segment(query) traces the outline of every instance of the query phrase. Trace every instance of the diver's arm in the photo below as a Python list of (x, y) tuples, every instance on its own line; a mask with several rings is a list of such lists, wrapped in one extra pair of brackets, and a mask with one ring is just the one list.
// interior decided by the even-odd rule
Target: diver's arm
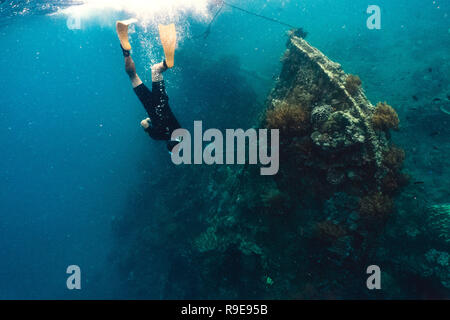
[(141, 126), (145, 129), (149, 128), (150, 124), (149, 121), (150, 123), (150, 118), (147, 118), (141, 121)]
[(133, 88), (135, 88), (141, 84), (142, 84), (142, 82), (138, 75), (137, 75), (134, 61), (132, 60), (131, 56), (126, 56), (125, 59), (125, 69), (127, 73), (130, 78)]

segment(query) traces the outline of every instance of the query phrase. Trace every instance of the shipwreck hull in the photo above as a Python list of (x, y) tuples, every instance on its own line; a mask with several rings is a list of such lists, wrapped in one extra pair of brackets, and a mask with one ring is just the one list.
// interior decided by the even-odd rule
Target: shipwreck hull
[[(373, 252), (373, 244), (393, 210), (392, 196), (397, 190), (384, 191), (384, 179), (388, 175), (399, 181), (401, 164), (397, 163), (395, 168), (386, 164), (384, 158), (391, 148), (388, 130), (374, 130), (372, 119), (377, 107), (371, 104), (360, 85), (352, 85), (348, 80), (353, 78), (344, 72), (338, 63), (333, 62), (303, 39), (293, 35), (289, 39), (280, 75), (267, 100), (267, 109), (259, 127), (280, 129), (280, 171), (275, 177), (261, 177), (255, 167), (218, 169), (226, 176), (215, 185), (219, 206), (213, 207), (205, 219), (208, 228), (193, 241), (201, 271), (212, 272), (215, 267), (212, 263), (227, 265), (229, 270), (242, 271), (243, 282), (254, 284), (250, 289), (235, 293), (239, 284), (223, 288), (224, 292), (246, 297), (291, 298), (307, 298), (358, 297), (361, 293), (353, 284), (361, 279), (351, 275), (351, 271), (360, 270)], [(250, 265), (254, 272), (247, 272)], [(343, 267), (348, 271), (341, 273)]]

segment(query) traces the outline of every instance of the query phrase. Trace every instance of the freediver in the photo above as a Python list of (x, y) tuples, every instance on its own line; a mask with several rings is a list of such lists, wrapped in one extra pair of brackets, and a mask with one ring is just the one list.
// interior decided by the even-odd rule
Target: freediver
[(165, 58), (162, 62), (156, 64), (151, 67), (152, 85), (152, 91), (145, 85), (137, 74), (134, 62), (130, 55), (131, 47), (128, 37), (128, 26), (137, 21), (135, 18), (116, 22), (116, 28), (125, 61), (125, 70), (129, 77), (134, 91), (146, 110), (149, 117), (141, 121), (141, 125), (152, 139), (166, 141), (169, 152), (171, 152), (174, 146), (180, 142), (177, 140), (171, 140), (172, 131), (181, 128), (179, 123), (170, 108), (168, 102), (169, 98), (166, 92), (162, 73), (168, 69), (174, 67), (174, 54), (176, 43), (176, 32), (174, 24), (166, 25), (159, 25), (159, 29), (160, 39), (164, 50)]

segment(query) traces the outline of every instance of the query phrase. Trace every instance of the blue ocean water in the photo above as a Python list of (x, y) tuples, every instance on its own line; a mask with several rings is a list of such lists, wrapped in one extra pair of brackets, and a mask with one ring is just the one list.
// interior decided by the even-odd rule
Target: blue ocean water
[[(66, 14), (48, 15), (58, 7), (68, 6), (52, 0), (52, 8), (45, 1), (31, 5), (26, 1), (1, 1), (0, 36), (0, 299), (92, 299), (93, 298), (133, 298), (123, 286), (123, 274), (116, 268), (124, 251), (117, 250), (117, 241), (120, 241), (114, 228), (114, 222), (127, 212), (141, 193), (156, 195), (152, 198), (140, 199), (139, 210), (145, 210), (145, 203), (158, 201), (160, 185), (152, 183), (168, 170), (174, 170), (164, 144), (150, 140), (139, 125), (146, 114), (135, 95), (124, 71), (123, 59), (115, 32), (114, 21), (126, 17), (128, 12), (105, 10), (103, 15), (99, 10), (94, 17), (81, 17), (81, 29), (68, 29)], [(450, 116), (440, 111), (434, 99), (448, 99), (450, 84), (450, 2), (437, 0), (378, 0), (375, 2), (382, 10), (382, 30), (367, 30), (367, 1), (236, 1), (233, 3), (249, 11), (304, 28), (308, 32), (307, 41), (341, 64), (346, 72), (360, 75), (367, 95), (371, 101), (386, 101), (395, 106), (402, 122), (402, 130), (393, 136), (412, 156), (406, 159), (408, 167), (418, 181), (426, 181), (426, 192), (434, 202), (449, 202), (449, 140), (447, 135), (431, 135), (430, 125), (442, 132)], [(194, 120), (204, 120), (205, 127), (227, 128), (251, 127), (256, 114), (261, 112), (267, 95), (279, 73), (289, 27), (226, 6), (214, 21), (208, 37), (195, 37), (206, 30), (210, 17), (201, 20), (181, 11), (180, 29), (184, 33), (178, 45), (176, 67), (165, 74), (172, 109), (184, 126), (191, 127)], [(146, 83), (151, 81), (150, 65), (163, 57), (154, 24), (136, 26), (132, 35), (133, 54), (139, 74)], [(233, 105), (233, 99), (249, 99), (241, 94), (227, 96), (227, 92), (251, 92), (251, 98), (262, 107), (256, 110), (234, 109), (226, 118), (222, 106), (213, 101), (227, 101)], [(67, 290), (67, 265), (79, 265), (82, 271), (82, 290)], [(414, 120), (420, 113), (436, 112), (432, 120), (419, 131)], [(430, 166), (429, 148), (434, 145), (441, 153), (442, 163)], [(150, 284), (158, 280), (147, 279), (150, 293), (144, 296), (155, 297)], [(185, 197), (196, 197), (195, 189)], [(167, 187), (178, 182), (165, 181)]]

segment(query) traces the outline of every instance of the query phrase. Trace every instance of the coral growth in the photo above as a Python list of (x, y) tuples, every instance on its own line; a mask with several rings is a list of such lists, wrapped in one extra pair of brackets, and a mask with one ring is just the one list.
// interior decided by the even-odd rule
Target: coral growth
[(329, 118), (332, 112), (333, 112), (333, 108), (329, 105), (325, 104), (314, 108), (311, 113), (311, 121), (315, 129), (319, 129)]
[(383, 178), (381, 187), (383, 191), (389, 194), (395, 193), (399, 188), (404, 186), (408, 183), (409, 177), (401, 172), (401, 171), (405, 157), (405, 153), (404, 150), (392, 144), (387, 151), (383, 153), (383, 163), (386, 167), (387, 172)]
[(347, 232), (342, 226), (329, 220), (325, 220), (325, 221), (318, 222), (316, 226), (318, 236), (322, 239), (328, 241), (330, 240), (333, 241), (345, 236)]
[(381, 130), (386, 131), (392, 129), (397, 130), (400, 122), (397, 114), (395, 110), (391, 106), (386, 103), (379, 102), (376, 107), (374, 113), (372, 117), (372, 124), (375, 130)]
[(380, 192), (375, 192), (375, 193), (368, 195), (364, 197), (360, 200), (360, 206), (359, 210), (361, 217), (374, 222), (384, 222), (393, 210), (393, 200), (389, 196), (385, 195)]
[(434, 205), (428, 208), (428, 222), (431, 228), (439, 238), (443, 240), (445, 243), (450, 244), (450, 204), (442, 204), (438, 205)]
[(361, 87), (362, 83), (361, 78), (360, 80), (359, 76), (349, 74), (345, 81), (345, 87), (348, 92), (352, 95), (354, 95), (358, 90)]
[(289, 197), (285, 194), (279, 191), (281, 190), (274, 188), (272, 188), (267, 191), (261, 196), (263, 205), (265, 208), (276, 214), (284, 214), (288, 211)]
[(384, 192), (388, 194), (393, 194), (395, 193), (408, 184), (410, 180), (410, 176), (401, 172), (395, 171), (391, 171), (383, 178), (382, 182), (381, 187), (383, 191)]
[(382, 181), (383, 191), (384, 191), (388, 193), (393, 193), (399, 189), (399, 182), (397, 178), (394, 174), (390, 173), (384, 177)]
[(383, 163), (388, 167), (392, 169), (398, 170), (399, 169), (403, 166), (403, 162), (405, 158), (405, 154), (404, 150), (394, 145), (392, 145), (387, 152), (384, 153)]
[(338, 111), (330, 114), (326, 122), (324, 122), (319, 130), (312, 133), (311, 138), (317, 146), (324, 150), (337, 150), (359, 144), (364, 143), (366, 139), (364, 131), (361, 125), (361, 121), (353, 116), (350, 112)]
[(425, 255), (426, 263), (420, 267), (424, 269), (423, 273), (428, 275), (432, 275), (439, 279), (441, 283), (445, 288), (450, 289), (450, 253), (443, 251), (439, 251), (433, 248), (428, 251)]
[(270, 109), (266, 112), (266, 124), (267, 128), (272, 129), (280, 129), (280, 134), (285, 137), (299, 136), (305, 133), (308, 129), (310, 125), (309, 120), (310, 116), (307, 110), (303, 106), (299, 105), (289, 104), (285, 102), (274, 101), (273, 103), (274, 107)]

